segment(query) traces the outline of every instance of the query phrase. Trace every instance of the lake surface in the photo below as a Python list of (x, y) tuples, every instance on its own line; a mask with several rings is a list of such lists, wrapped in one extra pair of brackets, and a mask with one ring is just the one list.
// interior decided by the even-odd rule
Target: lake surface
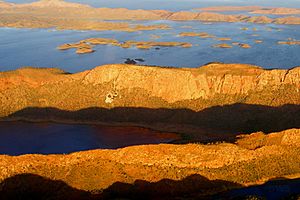
[(37, 123), (15, 122), (0, 122), (0, 154), (16, 155), (27, 154), (57, 154), (68, 153), (86, 150), (97, 149), (114, 149), (128, 146), (146, 144), (152, 144), (167, 143), (172, 141), (178, 139), (177, 135), (169, 133), (163, 133), (143, 128), (133, 127), (112, 127), (97, 125), (60, 124), (54, 123)]
[[(141, 58), (146, 61), (140, 64), (150, 65), (184, 67), (197, 67), (210, 62), (243, 63), (258, 65), (267, 68), (290, 68), (300, 65), (300, 45), (291, 46), (287, 45), (278, 45), (277, 41), (285, 41), (289, 38), (300, 40), (300, 26), (267, 24), (235, 23), (217, 23), (207, 24), (199, 22), (148, 21), (138, 21), (130, 23), (149, 25), (154, 24), (168, 24), (173, 28), (169, 30), (139, 31), (131, 33), (127, 32), (109, 31), (58, 31), (50, 29), (32, 29), (0, 28), (0, 71), (13, 70), (23, 66), (50, 67), (58, 67), (69, 72), (77, 72), (93, 68), (100, 65), (115, 63), (122, 63), (128, 58), (134, 59)], [(74, 50), (60, 51), (55, 48), (62, 44), (75, 42), (92, 37), (116, 38), (120, 41), (132, 40), (141, 41), (172, 41), (189, 42), (193, 44), (192, 48), (170, 47), (161, 47), (158, 51), (154, 48), (147, 50), (142, 50), (134, 48), (125, 49), (109, 45), (99, 45), (95, 47), (96, 52), (91, 54), (77, 55)], [(178, 37), (179, 32), (206, 32), (221, 37), (227, 37), (232, 38), (232, 41), (220, 41), (210, 38), (188, 37)], [(243, 49), (237, 46), (230, 49), (212, 48), (213, 44), (237, 42), (250, 44), (253, 47), (249, 49)], [(263, 40), (262, 44), (256, 44), (254, 40)], [(161, 37), (155, 40), (150, 36), (157, 35)], [(245, 27), (249, 30), (240, 30)], [(253, 30), (254, 27), (257, 31)]]

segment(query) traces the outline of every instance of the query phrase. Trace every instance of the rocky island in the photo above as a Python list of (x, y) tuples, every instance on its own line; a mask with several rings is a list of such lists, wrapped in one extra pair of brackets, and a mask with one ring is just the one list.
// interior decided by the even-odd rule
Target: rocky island
[[(20, 196), (27, 197), (32, 192), (49, 194), (53, 199), (88, 199), (133, 198), (141, 197), (147, 194), (149, 199), (162, 198), (205, 198), (212, 195), (225, 198), (227, 190), (255, 187), (261, 187), (279, 177), (292, 182), (298, 178), (300, 173), (299, 159), (300, 109), (300, 68), (285, 70), (265, 70), (255, 65), (211, 63), (196, 69), (140, 66), (122, 64), (101, 66), (94, 69), (74, 74), (67, 73), (58, 69), (21, 68), (15, 71), (0, 72), (0, 116), (2, 121), (24, 120), (29, 121), (52, 121), (68, 123), (83, 123), (138, 126), (182, 134), (181, 145), (167, 144), (128, 147), (116, 150), (98, 150), (74, 153), (67, 155), (25, 155), (16, 157), (0, 155), (0, 198), (12, 199)], [(184, 144), (193, 141), (203, 144)]]
[(211, 47), (218, 48), (232, 48), (232, 46), (228, 44), (224, 43), (220, 44), (216, 44)]
[(92, 46), (97, 45), (111, 45), (120, 47), (125, 48), (135, 47), (139, 49), (145, 49), (145, 50), (149, 49), (153, 47), (173, 47), (180, 46), (178, 47), (188, 48), (192, 47), (192, 43), (182, 42), (165, 42), (145, 41), (131, 41), (119, 42), (118, 40), (107, 38), (91, 38), (83, 40), (82, 40), (77, 43), (69, 43), (58, 46), (57, 49), (62, 50), (72, 49), (73, 48), (77, 49), (76, 53), (80, 54), (87, 53), (91, 53), (95, 51), (92, 48)]
[(278, 41), (278, 44), (283, 45), (300, 45), (300, 41), (298, 40), (292, 39), (294, 38), (290, 38), (286, 41)]
[(209, 34), (205, 32), (198, 32), (200, 33), (194, 32), (182, 32), (178, 35), (181, 37), (193, 37), (208, 38), (213, 38), (217, 37), (211, 34)]

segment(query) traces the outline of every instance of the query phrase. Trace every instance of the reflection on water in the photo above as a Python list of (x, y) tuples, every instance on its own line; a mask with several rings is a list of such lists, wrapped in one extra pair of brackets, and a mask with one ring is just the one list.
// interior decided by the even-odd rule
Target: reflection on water
[[(299, 65), (300, 61), (299, 53), (300, 49), (299, 45), (292, 46), (284, 45), (278, 45), (277, 42), (282, 40), (285, 41), (289, 38), (299, 39), (300, 26), (267, 24), (235, 23), (220, 23), (206, 24), (199, 22), (146, 21), (134, 23), (143, 23), (147, 25), (162, 23), (168, 24), (173, 28), (170, 30), (160, 30), (137, 32), (132, 33), (111, 31), (62, 31), (39, 29), (26, 29), (0, 28), (0, 71), (16, 69), (22, 66), (54, 67), (58, 67), (70, 72), (76, 72), (81, 71), (105, 64), (118, 63), (122, 63), (128, 58), (133, 59), (140, 58), (146, 61), (141, 64), (150, 65), (185, 67), (196, 67), (214, 61), (230, 63), (245, 63), (257, 65), (267, 68), (290, 68)], [(193, 44), (192, 48), (170, 47), (162, 47), (158, 49), (142, 50), (134, 48), (124, 49), (119, 47), (107, 45), (99, 45), (94, 48), (97, 51), (91, 54), (77, 55), (74, 49), (65, 51), (60, 51), (55, 48), (62, 44), (75, 42), (92, 37), (96, 37), (115, 38), (122, 42), (129, 40), (142, 41), (168, 41), (189, 42)], [(206, 32), (221, 37), (229, 37), (233, 41), (220, 41), (210, 38), (188, 37), (178, 37), (179, 32), (192, 32)], [(235, 42), (246, 43), (253, 47), (249, 49), (242, 49), (236, 46), (230, 49), (225, 49), (211, 48), (212, 44), (227, 43)], [(262, 40), (264, 43), (257, 44), (254, 40)], [(153, 35), (157, 35), (161, 38), (153, 38)], [(245, 27), (249, 30), (240, 30)]]
[(67, 153), (86, 150), (97, 149), (113, 149), (127, 146), (145, 144), (150, 144), (167, 143), (172, 141), (178, 139), (177, 135), (169, 133), (162, 133), (143, 128), (131, 127), (112, 127), (97, 125), (83, 125), (67, 124), (45, 123), (8, 122), (0, 122), (0, 154), (16, 155), (37, 153), (46, 154)]

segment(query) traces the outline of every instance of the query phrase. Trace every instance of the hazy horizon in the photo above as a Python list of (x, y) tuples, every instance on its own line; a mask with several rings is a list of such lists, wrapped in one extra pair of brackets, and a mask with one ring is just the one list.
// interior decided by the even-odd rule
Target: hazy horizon
[[(103, 0), (66, 0), (70, 2), (75, 2), (79, 3), (88, 4), (95, 7), (109, 7), (113, 8), (118, 7), (123, 7), (131, 9), (162, 9), (179, 10), (183, 10), (202, 7), (215, 6), (243, 6), (254, 5), (276, 7), (289, 7), (300, 8), (300, 0), (288, 0), (284, 1), (278, 0), (263, 0), (265, 1), (258, 0), (254, 0), (250, 2), (243, 0), (184, 0), (186, 1), (178, 0), (167, 0), (163, 1), (159, 0), (145, 0), (141, 2), (137, 2), (137, 0), (125, 0), (121, 1), (117, 0), (109, 0), (111, 1)], [(34, 0), (6, 0), (7, 2), (20, 3), (25, 3), (34, 2)]]

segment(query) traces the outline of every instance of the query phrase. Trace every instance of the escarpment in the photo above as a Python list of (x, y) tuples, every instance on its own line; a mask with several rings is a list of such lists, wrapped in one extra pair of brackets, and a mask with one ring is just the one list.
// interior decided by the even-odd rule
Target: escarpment
[[(267, 132), (284, 130), (288, 128), (296, 128), (300, 126), (299, 108), (300, 100), (300, 67), (288, 70), (265, 70), (259, 67), (242, 64), (229, 64), (213, 63), (196, 69), (140, 66), (120, 64), (100, 66), (94, 69), (74, 74), (70, 74), (54, 69), (45, 69), (25, 68), (14, 71), (0, 73), (0, 100), (1, 104), (0, 115), (2, 120), (14, 120), (18, 119), (40, 121), (54, 121), (96, 123), (120, 123), (140, 125), (164, 130), (188, 133), (198, 133), (203, 132), (217, 133), (221, 132), (232, 133), (263, 131)], [(215, 137), (228, 137), (224, 134)], [(208, 139), (202, 135), (201, 140)]]
[[(296, 68), (291, 70), (264, 70), (258, 67), (240, 64), (209, 64), (209, 65), (194, 69), (180, 69), (170, 68), (148, 67), (121, 65), (109, 65), (96, 68), (87, 73), (82, 82), (83, 84), (87, 85), (91, 84), (95, 86), (103, 84), (111, 83), (115, 84), (115, 90), (131, 90), (135, 88), (139, 88), (146, 91), (150, 95), (154, 97), (158, 97), (170, 103), (187, 100), (203, 99), (207, 100), (219, 95), (251, 96), (254, 92), (260, 92), (266, 89), (279, 90), (283, 87), (289, 86), (294, 87), (295, 93), (299, 93), (300, 83), (300, 68)], [(292, 99), (287, 99), (283, 104), (288, 103)], [(265, 101), (265, 105), (269, 105), (273, 103)]]

